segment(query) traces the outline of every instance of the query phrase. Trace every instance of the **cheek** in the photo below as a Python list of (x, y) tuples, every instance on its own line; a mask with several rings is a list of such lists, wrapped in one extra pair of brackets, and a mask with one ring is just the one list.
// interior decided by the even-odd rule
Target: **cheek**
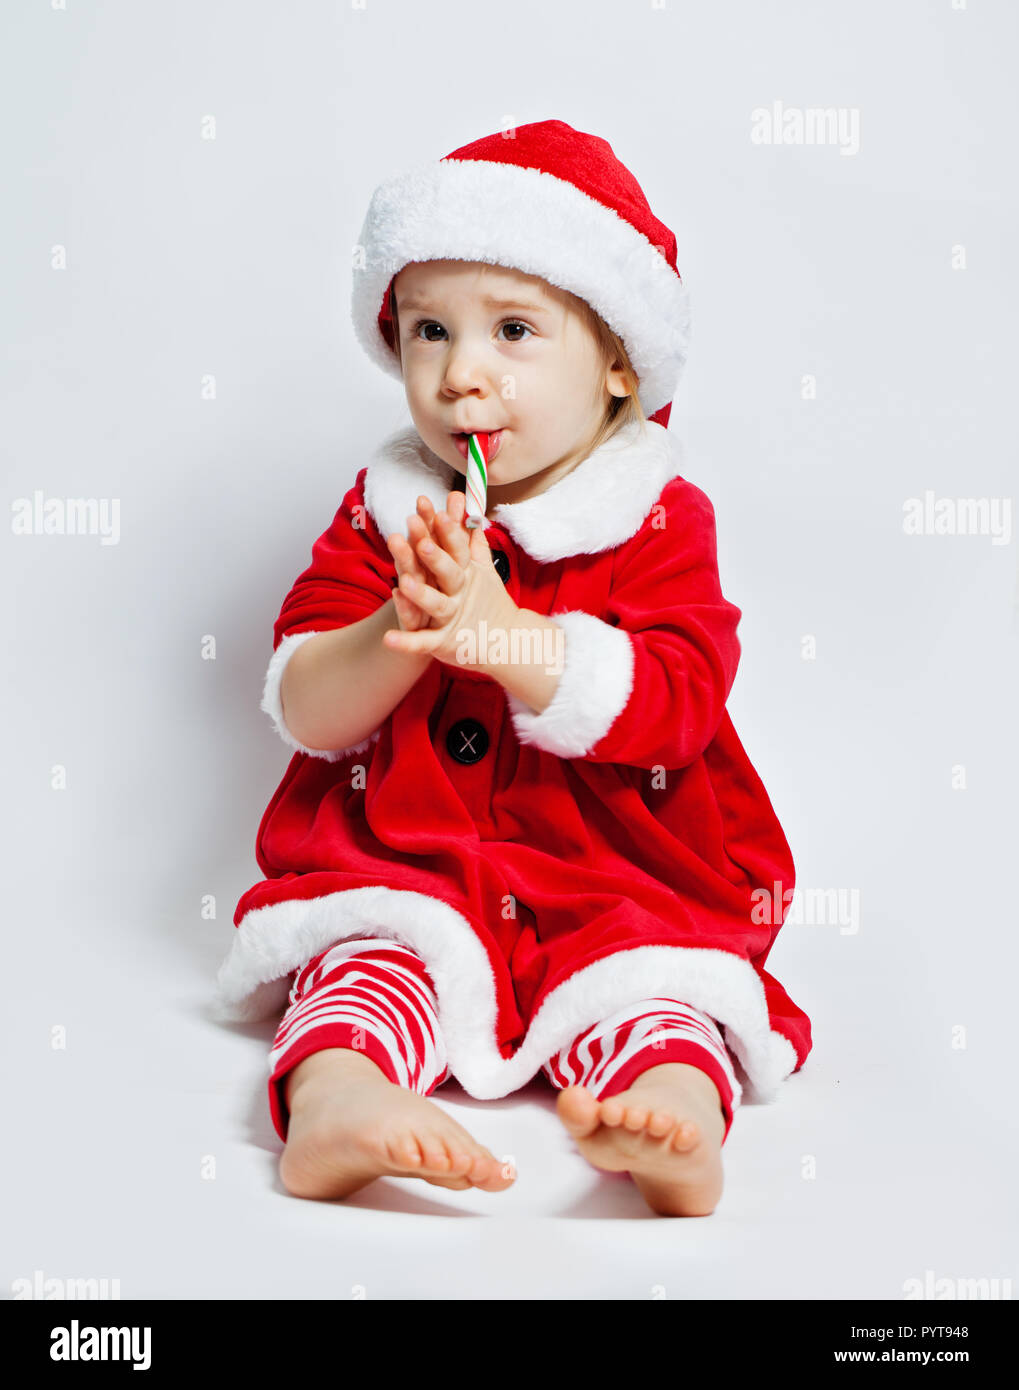
[(420, 370), (404, 368), (403, 381), (408, 400), (423, 401), (428, 393), (428, 386), (426, 376)]

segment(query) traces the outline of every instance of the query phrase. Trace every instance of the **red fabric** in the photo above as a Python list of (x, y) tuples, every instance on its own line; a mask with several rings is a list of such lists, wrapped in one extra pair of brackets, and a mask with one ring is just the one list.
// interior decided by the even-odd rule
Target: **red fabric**
[(677, 245), (673, 232), (655, 216), (637, 180), (617, 157), (608, 141), (601, 137), (576, 130), (561, 120), (547, 120), (514, 127), (511, 137), (501, 131), (481, 138), (458, 148), (444, 158), (459, 161), (478, 160), (539, 170), (572, 185), (634, 226), (659, 252), (677, 277)]
[[(713, 508), (707, 496), (683, 478), (673, 478), (635, 536), (615, 549), (543, 564), (533, 560), (496, 521), (485, 530), (490, 545), (509, 558), (508, 590), (519, 605), (547, 615), (580, 609), (627, 630), (634, 646), (635, 680), (629, 701), (608, 732), (584, 757), (562, 758), (517, 739), (502, 686), (482, 672), (433, 661), (382, 726), (377, 744), (335, 762), (296, 753), (260, 822), (255, 855), (265, 878), (241, 896), (233, 920), (266, 905), (374, 885), (411, 890), (445, 901), (466, 919), (489, 953), (498, 1007), (496, 1047), (511, 1057), (545, 994), (573, 972), (605, 956), (639, 945), (711, 948), (751, 961), (764, 985), (772, 1027), (790, 1040), (800, 1068), (811, 1047), (809, 1018), (763, 969), (782, 920), (756, 922), (754, 889), (781, 895), (795, 886), (792, 855), (769, 799), (724, 708), (737, 669), (739, 609), (722, 597), (717, 570)], [(364, 468), (283, 604), (274, 632), (274, 648), (290, 633), (341, 627), (373, 613), (390, 595), (396, 567), (363, 501)], [(467, 716), (482, 721), (492, 743), (476, 764), (460, 765), (445, 748), (450, 725)], [(368, 768), (363, 789), (350, 774), (359, 762)], [(516, 917), (503, 916), (506, 895), (514, 895)]]
[(695, 1066), (707, 1074), (717, 1088), (725, 1123), (721, 1142), (724, 1146), (732, 1125), (736, 1104), (734, 1091), (735, 1079), (726, 1045), (712, 1018), (679, 1001), (657, 998), (637, 1002), (609, 1020), (589, 1028), (542, 1067), (543, 1074), (560, 1090), (572, 1084), (585, 1085), (598, 1100), (608, 1099), (627, 1089), (642, 1073), (656, 1066), (676, 1062)]
[[(629, 223), (659, 252), (668, 268), (680, 279), (677, 264), (677, 243), (673, 231), (655, 216), (636, 178), (615, 154), (610, 143), (601, 137), (580, 131), (557, 119), (515, 126), (511, 136), (500, 131), (472, 141), (444, 156), (444, 160), (488, 162), (538, 170), (573, 186)], [(392, 347), (391, 282), (385, 294), (379, 316), (379, 327)]]
[(449, 1078), (432, 980), (418, 953), (398, 943), (372, 939), (349, 943), (337, 943), (312, 957), (293, 979), (287, 1009), (278, 1026), (270, 1057), (271, 1071), (268, 1083), (269, 1109), (279, 1139), (286, 1143), (290, 1117), (285, 1097), (287, 1075), (304, 1059), (322, 1049), (345, 1047), (361, 1052), (378, 1065), (394, 1085), (400, 1085), (426, 1096)]
[[(609, 142), (599, 136), (579, 131), (560, 120), (547, 120), (514, 127), (512, 133), (500, 131), (470, 142), (445, 156), (445, 160), (490, 162), (538, 170), (572, 185), (631, 224), (659, 252), (668, 268), (681, 280), (677, 265), (677, 243), (674, 233), (654, 215), (639, 182), (615, 154)], [(395, 327), (391, 305), (392, 279), (385, 291), (378, 317), (379, 330), (390, 347), (395, 349)], [(670, 401), (648, 418), (664, 427), (668, 426), (671, 409)]]
[(717, 1088), (724, 1119), (724, 1129), (720, 1144), (724, 1146), (732, 1126), (734, 1116), (733, 1095), (730, 1083), (721, 1064), (708, 1048), (689, 1040), (669, 1039), (661, 1049), (655, 1050), (649, 1045), (627, 1063), (605, 1088), (595, 1093), (598, 1100), (608, 1099), (626, 1089), (645, 1071), (654, 1066), (671, 1063), (680, 1063), (696, 1066), (712, 1080)]
[[(411, 948), (379, 938), (337, 942), (314, 956), (294, 976), (287, 1009), (278, 1026), (270, 1056), (269, 1109), (278, 1138), (287, 1143), (290, 1115), (286, 1100), (286, 1083), (290, 1072), (309, 1056), (324, 1049), (349, 1048), (373, 1060), (391, 1082), (428, 1097), (450, 1077), (432, 981), (421, 957)], [(725, 1043), (712, 1019), (682, 1002), (656, 998), (632, 1004), (606, 1021), (584, 1030), (573, 1042), (550, 1058), (540, 1070), (557, 1089), (584, 1084), (599, 1101), (620, 1094), (649, 1068), (676, 1061), (695, 1066), (707, 1074), (717, 1087), (725, 1122), (722, 1145), (729, 1135), (735, 1110), (734, 1079)]]

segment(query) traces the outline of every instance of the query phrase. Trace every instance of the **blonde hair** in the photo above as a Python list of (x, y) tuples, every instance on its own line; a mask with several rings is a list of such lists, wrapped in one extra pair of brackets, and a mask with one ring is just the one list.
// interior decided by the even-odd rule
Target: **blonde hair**
[[(606, 409), (606, 414), (589, 448), (592, 453), (620, 430), (631, 423), (639, 423), (642, 433), (646, 430), (647, 418), (639, 400), (639, 380), (622, 339), (583, 298), (545, 282), (553, 293), (565, 297), (574, 311), (585, 323), (595, 338), (605, 369), (617, 366), (621, 369), (628, 394), (624, 396), (613, 396)], [(394, 351), (400, 359), (400, 332), (396, 296), (391, 287), (389, 297), (393, 326)]]
[(590, 448), (592, 453), (626, 425), (639, 421), (642, 433), (646, 432), (647, 418), (638, 398), (639, 380), (622, 339), (585, 300), (571, 294), (577, 312), (587, 323), (596, 340), (605, 367), (609, 368), (619, 364), (628, 393), (624, 396), (613, 396), (606, 410), (606, 416)]

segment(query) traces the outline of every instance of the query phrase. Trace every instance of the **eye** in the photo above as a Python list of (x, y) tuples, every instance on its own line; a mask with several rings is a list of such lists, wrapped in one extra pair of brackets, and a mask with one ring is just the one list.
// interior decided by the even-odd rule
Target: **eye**
[[(500, 326), (504, 328), (517, 328), (522, 329), (524, 333), (531, 334), (532, 330), (526, 325), (519, 321), (508, 321)], [(511, 337), (506, 341), (513, 342), (521, 342), (525, 340), (523, 337)]]
[[(438, 342), (442, 340), (441, 335), (445, 335), (445, 329), (435, 320), (417, 320), (410, 329), (410, 335), (412, 339), (418, 339), (425, 342)], [(525, 324), (520, 321), (510, 320), (500, 325), (500, 332), (504, 329), (521, 331), (513, 335), (503, 340), (515, 344), (526, 340), (523, 335), (533, 335), (533, 331)], [(435, 329), (439, 331), (437, 335), (432, 335), (426, 332), (422, 338), (421, 330)]]
[[(411, 330), (411, 338), (419, 338), (421, 328), (435, 327), (444, 332), (440, 324), (432, 320), (418, 320), (413, 326)], [(441, 341), (434, 337), (425, 337), (422, 341), (431, 342)]]

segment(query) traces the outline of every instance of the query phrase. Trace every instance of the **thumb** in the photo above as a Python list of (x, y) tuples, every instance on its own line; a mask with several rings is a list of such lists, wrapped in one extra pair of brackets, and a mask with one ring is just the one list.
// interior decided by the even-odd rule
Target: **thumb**
[(469, 541), (471, 559), (490, 566), (495, 566), (485, 528), (480, 525), (470, 529), (470, 543)]

